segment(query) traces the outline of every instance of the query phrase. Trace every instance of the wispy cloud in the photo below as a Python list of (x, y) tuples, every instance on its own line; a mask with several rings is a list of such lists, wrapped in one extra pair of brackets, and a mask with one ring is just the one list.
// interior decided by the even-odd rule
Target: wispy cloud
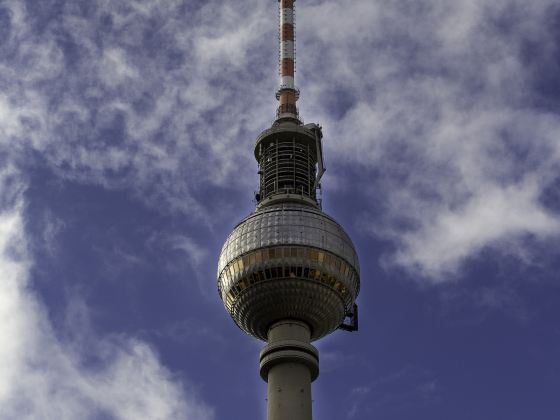
[[(477, 1), (446, 2), (393, 0), (388, 2), (324, 1), (300, 10), (299, 23), (307, 28), (298, 39), (301, 66), (306, 68), (302, 91), (318, 102), (311, 105), (315, 117), (325, 123), (327, 153), (334, 158), (358, 165), (362, 189), (369, 192), (372, 201), (383, 208), (382, 217), (364, 214), (365, 228), (375, 235), (392, 240), (398, 251), (385, 260), (437, 281), (452, 277), (467, 259), (486, 247), (501, 249), (506, 242), (528, 235), (537, 240), (559, 239), (560, 221), (557, 211), (543, 204), (543, 194), (558, 180), (560, 119), (557, 114), (559, 104), (538, 85), (539, 78), (558, 73), (558, 66), (548, 59), (556, 50), (557, 31), (554, 18), (560, 11), (556, 2), (545, 0), (531, 3), (509, 0), (495, 2)], [(338, 31), (327, 30), (336, 21)]]
[[(251, 157), (235, 144), (242, 138), (247, 147), (253, 141), (250, 137), (241, 137), (246, 130), (253, 130), (255, 120), (267, 121), (270, 116), (258, 109), (265, 109), (263, 96), (255, 93), (268, 81), (261, 72), (255, 80), (255, 71), (246, 70), (262, 57), (254, 53), (263, 41), (262, 34), (275, 29), (262, 17), (265, 7), (257, 1), (245, 2), (235, 7), (212, 1), (197, 5), (187, 5), (182, 2), (62, 2), (51, 8), (20, 1), (2, 3), (5, 25), (0, 64), (0, 81), (3, 93), (0, 97), (0, 131), (4, 141), (14, 144), (18, 149), (38, 152), (49, 168), (64, 178), (129, 190), (146, 203), (170, 211), (178, 211), (200, 220), (208, 220), (208, 210), (219, 211), (220, 206), (209, 207), (204, 201), (205, 189), (225, 187), (239, 189), (253, 171), (239, 171)], [(252, 25), (239, 25), (249, 10), (254, 16)]]
[[(46, 309), (36, 297), (29, 282), (30, 267), (33, 263), (28, 253), (23, 218), (23, 202), (21, 197), (11, 208), (0, 212), (0, 314), (3, 326), (0, 332), (0, 417), (5, 418), (31, 419), (42, 418), (72, 419), (108, 416), (121, 419), (151, 418), (158, 419), (213, 419), (213, 413), (180, 378), (176, 377), (162, 365), (154, 349), (145, 342), (126, 336), (97, 336), (83, 321), (85, 316), (73, 317), (71, 326), (62, 334), (54, 331)], [(21, 185), (14, 185), (13, 190), (23, 189)], [(79, 330), (77, 334), (68, 334), (73, 329)], [(79, 312), (83, 315), (87, 308), (83, 307)], [(0, 180), (5, 181), (5, 174), (1, 174)]]
[[(538, 240), (557, 239), (560, 228), (557, 212), (543, 203), (543, 194), (557, 179), (559, 154), (557, 106), (538, 85), (540, 74), (557, 72), (557, 66), (546, 58), (557, 49), (553, 16), (560, 11), (553, 0), (528, 3), (512, 0), (489, 3), (481, 0), (450, 3), (394, 0), (381, 3), (366, 1), (329, 1), (307, 3), (298, 8), (299, 33), (298, 80), (302, 90), (301, 108), (305, 117), (325, 124), (327, 156), (337, 168), (349, 165), (359, 169), (365, 198), (383, 211), (362, 215), (369, 233), (394, 241), (396, 252), (384, 259), (390, 264), (406, 267), (438, 282), (458, 272), (465, 260), (489, 246), (498, 249), (506, 242), (527, 234)], [(0, 63), (0, 133), (16, 150), (35, 150), (52, 170), (64, 178), (123, 189), (162, 211), (180, 212), (207, 223), (226, 215), (230, 204), (219, 191), (245, 191), (256, 182), (250, 150), (254, 135), (273, 114), (275, 79), (274, 15), (263, 2), (248, 0), (231, 5), (216, 0), (197, 4), (178, 2), (120, 2), (60, 3), (56, 8), (40, 7), (21, 1), (3, 2), (4, 35)], [(348, 178), (331, 186), (350, 184)], [(336, 22), (337, 31), (327, 30)], [(212, 205), (205, 199), (212, 193)]]

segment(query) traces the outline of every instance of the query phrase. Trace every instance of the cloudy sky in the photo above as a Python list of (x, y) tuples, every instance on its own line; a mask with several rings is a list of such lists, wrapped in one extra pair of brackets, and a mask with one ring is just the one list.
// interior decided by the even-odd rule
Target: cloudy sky
[[(221, 245), (235, 224), (254, 209), (252, 198), (258, 182), (252, 148), (258, 132), (269, 127), (275, 114), (277, 78), (277, 4), (271, 0), (0, 0), (0, 419), (264, 419), (267, 387), (258, 375), (258, 352), (263, 344), (243, 334), (229, 318), (216, 292), (216, 265)], [(560, 4), (555, 0), (301, 0), (297, 1), (297, 83), (301, 90), (300, 111), (305, 121), (323, 124), (327, 172), (323, 180), (323, 209), (342, 224), (355, 242), (361, 261), (360, 332), (337, 332), (320, 342), (322, 372), (313, 389), (316, 419), (397, 420), (555, 420), (560, 418), (560, 76)]]

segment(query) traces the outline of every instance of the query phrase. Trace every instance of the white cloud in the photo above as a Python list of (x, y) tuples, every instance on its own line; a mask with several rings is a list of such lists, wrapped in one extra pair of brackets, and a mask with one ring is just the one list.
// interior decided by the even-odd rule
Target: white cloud
[[(84, 322), (72, 326), (80, 317), (73, 318), (68, 331), (55, 332), (49, 322), (48, 313), (34, 293), (29, 282), (29, 271), (32, 264), (27, 253), (22, 202), (20, 197), (10, 206), (6, 206), (0, 215), (0, 318), (2, 325), (0, 335), (0, 417), (23, 419), (57, 419), (98, 418), (102, 415), (117, 419), (213, 419), (213, 412), (185, 384), (162, 365), (155, 351), (146, 343), (127, 336), (111, 336), (99, 337), (83, 328)], [(9, 189), (13, 189), (17, 198), (22, 188), (21, 181), (11, 182)], [(63, 338), (74, 330), (78, 331), (73, 339)], [(3, 172), (1, 176), (2, 182), (9, 174)]]
[(133, 80), (139, 76), (138, 70), (131, 66), (130, 62), (127, 62), (126, 53), (122, 48), (111, 48), (104, 51), (102, 60), (99, 67), (100, 79), (102, 80), (111, 87), (115, 87), (120, 84)]
[[(31, 19), (33, 12), (20, 1), (9, 2), (11, 22), (3, 46), (14, 52), (9, 59), (0, 60), (0, 80), (5, 88), (0, 99), (0, 131), (3, 141), (15, 144), (22, 150), (38, 152), (51, 169), (65, 178), (117, 188), (127, 189), (146, 203), (170, 211), (179, 211), (201, 220), (210, 220), (207, 206), (197, 194), (201, 189), (226, 186), (236, 189), (243, 188), (255, 171), (243, 164), (253, 159), (243, 148), (237, 147), (240, 132), (254, 126), (255, 121), (270, 121), (264, 102), (273, 110), (273, 83), (268, 95), (256, 95), (257, 91), (265, 92), (262, 75), (254, 79), (255, 60), (262, 60), (255, 46), (263, 43), (262, 33), (269, 31), (272, 41), (275, 28), (261, 19), (265, 6), (254, 0), (235, 7), (224, 7), (222, 2), (211, 1), (184, 14), (182, 2), (96, 1), (89, 12), (69, 1), (55, 18), (44, 20), (45, 26), (38, 30)], [(253, 139), (246, 135), (242, 140), (249, 150)], [(250, 25), (240, 25), (241, 21), (255, 22)]]
[[(544, 242), (559, 237), (560, 216), (542, 203), (543, 195), (559, 175), (560, 118), (553, 112), (538, 105), (539, 95), (534, 86), (538, 63), (527, 61), (531, 44), (553, 55), (555, 39), (552, 15), (559, 12), (554, 2), (546, 0), (530, 3), (514, 0), (441, 2), (428, 0), (415, 2), (395, 0), (387, 2), (325, 1), (299, 10), (300, 45), (300, 64), (305, 70), (302, 91), (315, 100), (311, 107), (316, 119), (324, 123), (327, 157), (358, 166), (367, 197), (383, 209), (381, 218), (364, 214), (363, 227), (374, 234), (392, 240), (398, 252), (385, 260), (440, 282), (458, 272), (466, 260), (488, 246), (510, 252), (508, 243), (527, 236)], [(331, 102), (350, 96), (345, 114), (333, 118)], [(343, 28), (331, 34), (329, 22), (337, 22)]]
[[(382, 217), (365, 214), (367, 231), (394, 241), (398, 252), (388, 260), (438, 279), (457, 271), (465, 260), (487, 246), (499, 247), (526, 234), (548, 241), (557, 231), (558, 215), (541, 203), (543, 193), (558, 174), (560, 120), (556, 114), (535, 105), (535, 64), (526, 58), (531, 45), (552, 56), (556, 43), (549, 17), (557, 11), (554, 0), (527, 3), (519, 0), (445, 2), (432, 0), (408, 1), (329, 0), (304, 3), (298, 7), (298, 83), (302, 90), (301, 111), (307, 121), (319, 121), (325, 126), (326, 161), (360, 168), (373, 205), (382, 202)], [(38, 33), (28, 21), (31, 12), (19, 1), (8, 2), (12, 22), (3, 47), (15, 51), (9, 60), (0, 61), (0, 78), (6, 88), (0, 97), (0, 140), (24, 151), (34, 150), (60, 177), (126, 190), (150, 205), (173, 212), (181, 212), (208, 224), (227, 213), (230, 204), (223, 194), (215, 194), (220, 203), (206, 203), (207, 190), (217, 188), (243, 192), (256, 185), (255, 165), (250, 152), (254, 134), (267, 125), (273, 115), (276, 80), (276, 17), (272, 6), (256, 0), (245, 0), (234, 6), (215, 0), (184, 11), (181, 2), (95, 1), (88, 16), (72, 1)], [(335, 186), (340, 188), (352, 180), (344, 179)]]
[(455, 210), (445, 209), (439, 210), (431, 223), (425, 220), (422, 230), (403, 235), (403, 247), (396, 256), (397, 262), (403, 265), (418, 268), (426, 275), (442, 281), (438, 274), (447, 270), (451, 271), (463, 260), (485, 246), (500, 246), (499, 241), (506, 241), (512, 237), (531, 234), (543, 238), (558, 235), (560, 231), (560, 221), (557, 216), (549, 213), (538, 204), (538, 186), (533, 183), (530, 185), (516, 185), (503, 188), (494, 186), (487, 189), (477, 191), (477, 195), (470, 197), (464, 205)]
[(179, 250), (185, 253), (193, 267), (197, 268), (207, 259), (208, 253), (206, 249), (200, 247), (198, 243), (191, 238), (183, 235), (177, 235), (169, 238), (171, 248), (174, 250)]

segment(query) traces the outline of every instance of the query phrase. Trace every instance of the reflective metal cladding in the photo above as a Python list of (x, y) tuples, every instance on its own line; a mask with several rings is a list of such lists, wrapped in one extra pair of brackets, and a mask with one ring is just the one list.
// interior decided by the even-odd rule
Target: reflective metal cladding
[(338, 223), (318, 209), (295, 202), (284, 202), (259, 209), (237, 225), (223, 246), (218, 265), (218, 288), (225, 305), (239, 327), (255, 337), (266, 340), (268, 329), (271, 324), (280, 319), (303, 319), (311, 328), (313, 340), (317, 339), (333, 331), (343, 322), (346, 314), (350, 311), (359, 291), (359, 263), (351, 240)]

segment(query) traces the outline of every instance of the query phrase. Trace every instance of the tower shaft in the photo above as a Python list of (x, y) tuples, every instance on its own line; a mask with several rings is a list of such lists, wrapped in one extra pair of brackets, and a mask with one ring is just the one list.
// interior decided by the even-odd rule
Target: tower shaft
[(276, 323), (269, 329), (268, 340), (269, 344), (262, 350), (260, 363), (261, 369), (260, 373), (264, 380), (268, 382), (268, 420), (312, 420), (311, 382), (317, 378), (319, 370), (317, 349), (310, 344), (310, 329), (304, 322), (292, 320), (285, 320)]

